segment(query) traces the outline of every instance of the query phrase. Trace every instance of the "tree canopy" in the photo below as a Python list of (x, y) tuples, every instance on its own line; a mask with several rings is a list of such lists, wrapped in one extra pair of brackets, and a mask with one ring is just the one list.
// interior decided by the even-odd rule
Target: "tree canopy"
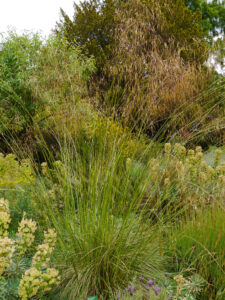
[(195, 12), (197, 11), (197, 10), (201, 12), (202, 16), (202, 20), (200, 21), (200, 25), (201, 25), (205, 32), (209, 32), (213, 36), (217, 36), (222, 33), (223, 35), (225, 32), (225, 1), (223, 0), (214, 0), (210, 1), (204, 0), (185, 0), (185, 4), (186, 4), (188, 8)]
[[(114, 43), (115, 31), (118, 25), (118, 16), (120, 9), (128, 2), (121, 0), (87, 0), (82, 2), (78, 5), (74, 3), (74, 15), (72, 21), (69, 17), (61, 8), (61, 20), (57, 23), (56, 32), (66, 37), (70, 43), (76, 43), (81, 46), (88, 55), (92, 55), (96, 58), (97, 67), (100, 68), (104, 65), (106, 61), (112, 57), (112, 47), (117, 47)], [(201, 21), (201, 14), (199, 10), (193, 12), (185, 6), (184, 0), (160, 0), (158, 1), (162, 14), (162, 18), (166, 20), (167, 25), (160, 32), (162, 38), (167, 42), (172, 38), (175, 44), (180, 48), (185, 48), (189, 45), (188, 51), (182, 50), (181, 55), (186, 60), (194, 60), (198, 62), (203, 62), (206, 57), (205, 35), (199, 24)], [(151, 0), (144, 0), (143, 3), (147, 6), (154, 5), (155, 1)], [(161, 26), (159, 22), (158, 29)], [(130, 17), (135, 19), (135, 16)]]

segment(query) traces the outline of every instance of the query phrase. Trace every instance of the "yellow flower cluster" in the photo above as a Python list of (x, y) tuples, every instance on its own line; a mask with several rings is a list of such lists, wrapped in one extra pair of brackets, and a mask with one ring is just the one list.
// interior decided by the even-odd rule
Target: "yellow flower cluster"
[(54, 285), (58, 285), (60, 281), (59, 271), (53, 268), (48, 268), (45, 273), (42, 274), (42, 278), (43, 280), (41, 288), (44, 290), (42, 290), (42, 294), (43, 294), (51, 290)]
[(32, 266), (38, 269), (39, 270), (47, 268), (53, 250), (56, 242), (56, 233), (53, 229), (49, 229), (48, 232), (45, 232), (44, 236), (44, 242), (43, 244), (38, 246), (37, 249), (37, 251), (32, 260)]
[(7, 237), (3, 237), (5, 238), (0, 238), (0, 277), (4, 272), (8, 267), (9, 267), (12, 262), (12, 257), (15, 250), (14, 243), (12, 240)]
[(1, 198), (0, 201), (0, 237), (7, 237), (8, 235), (8, 229), (10, 221), (11, 221), (10, 216), (9, 205), (8, 201), (3, 198)]
[(20, 256), (24, 254), (34, 241), (34, 233), (36, 230), (37, 226), (35, 221), (26, 219), (23, 216), (23, 218), (19, 224), (17, 236), (18, 238), (16, 241), (17, 248), (17, 252), (18, 256)]
[[(56, 269), (52, 268), (47, 268), (50, 261), (50, 257), (56, 242), (56, 233), (53, 229), (49, 229), (48, 231), (44, 233), (44, 244), (37, 246), (37, 251), (32, 260), (32, 264), (31, 268), (26, 271), (22, 278), (20, 282), (18, 291), (20, 297), (24, 300), (30, 299), (34, 296), (38, 295), (42, 296), (47, 292), (52, 289), (53, 285), (57, 285), (60, 280), (59, 273)], [(32, 224), (34, 231), (36, 225)], [(44, 273), (43, 270), (45, 269), (47, 270)]]
[(18, 292), (19, 296), (24, 300), (30, 299), (32, 297), (36, 295), (42, 283), (42, 279), (41, 272), (35, 268), (31, 268), (27, 270), (26, 271), (24, 275), (23, 275), (19, 285)]
[(48, 173), (48, 167), (46, 162), (43, 162), (41, 165), (41, 169), (44, 176), (46, 176)]
[(0, 186), (7, 186), (9, 185), (15, 187), (18, 185), (23, 184), (27, 184), (34, 180), (32, 168), (28, 160), (23, 160), (22, 162), (18, 162), (15, 155), (11, 154), (6, 155), (5, 157), (1, 152), (0, 155)]
[[(44, 235), (44, 244), (37, 246), (37, 251), (32, 260), (32, 265), (30, 269), (26, 271), (20, 282), (19, 289), (19, 295), (23, 300), (27, 300), (36, 295), (43, 295), (47, 292), (51, 290), (53, 286), (58, 284), (60, 282), (59, 271), (53, 268), (47, 268), (50, 261), (50, 257), (56, 242), (56, 233), (53, 229), (49, 229)], [(42, 269), (46, 269), (45, 273)]]
[(10, 218), (10, 214), (9, 205), (8, 201), (1, 197), (0, 202), (0, 277), (4, 272), (4, 271), (9, 267), (12, 262), (12, 257), (15, 249), (14, 244), (12, 240), (8, 238), (8, 227), (11, 220)]
[[(216, 175), (225, 175), (225, 164), (223, 161), (220, 166), (219, 164), (223, 153), (221, 149), (216, 149), (214, 157), (214, 165), (213, 167), (207, 164), (207, 162), (203, 160), (203, 155), (201, 146), (197, 146), (195, 150), (191, 149), (187, 151), (185, 147), (178, 143), (174, 145), (173, 150), (171, 144), (167, 143), (165, 146), (165, 153), (167, 156), (171, 154), (168, 160), (168, 164), (166, 166), (167, 169), (172, 168), (176, 170), (178, 177), (184, 179), (184, 177), (189, 180), (190, 179), (199, 180), (203, 182), (209, 179), (216, 179)], [(159, 165), (154, 164), (153, 172), (159, 171)], [(168, 169), (167, 173), (171, 173)]]
[(18, 293), (22, 300), (27, 300), (38, 294), (43, 295), (47, 292), (51, 290), (53, 286), (58, 284), (60, 280), (59, 273), (56, 269), (52, 268), (48, 268), (45, 273), (41, 273), (41, 271), (36, 269), (37, 268), (31, 267), (33, 268), (28, 269), (22, 277), (22, 278), (19, 285), (18, 292)]
[[(58, 270), (52, 268), (48, 268), (48, 264), (50, 261), (50, 257), (56, 242), (56, 233), (54, 229), (50, 229), (44, 233), (44, 244), (37, 246), (37, 251), (33, 258), (31, 268), (27, 270), (20, 281), (18, 292), (22, 300), (27, 300), (38, 294), (38, 295), (42, 296), (54, 286), (52, 285), (58, 284), (60, 279)], [(26, 219), (24, 214), (23, 218), (19, 224), (17, 236), (17, 240), (15, 242), (8, 237), (8, 226), (10, 222), (10, 213), (8, 201), (2, 198), (0, 201), (0, 276), (4, 273), (13, 261), (13, 255), (16, 248), (17, 252), (17, 260), (19, 261), (20, 258), (32, 244), (34, 240), (34, 234), (37, 226), (35, 221)], [(42, 269), (46, 269), (45, 273)]]

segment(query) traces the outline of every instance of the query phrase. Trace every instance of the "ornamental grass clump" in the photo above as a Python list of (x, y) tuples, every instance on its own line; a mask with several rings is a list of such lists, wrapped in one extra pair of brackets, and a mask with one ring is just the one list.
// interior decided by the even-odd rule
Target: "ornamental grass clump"
[[(49, 169), (46, 174), (53, 174), (52, 187), (49, 182), (49, 177), (41, 176), (34, 187), (35, 194), (34, 198), (36, 207), (46, 219), (56, 229), (58, 240), (58, 246), (55, 253), (55, 264), (62, 274), (59, 297), (70, 299), (85, 299), (91, 295), (97, 295), (101, 299), (107, 299), (111, 292), (127, 286), (135, 277), (143, 275), (160, 279), (163, 273), (165, 259), (163, 249), (163, 245), (156, 236), (152, 220), (139, 211), (147, 185), (145, 180), (148, 173), (148, 168), (142, 171), (139, 179), (134, 184), (129, 173), (126, 169), (126, 161), (123, 150), (119, 147), (116, 138), (111, 143), (110, 151), (108, 151), (107, 134), (102, 133), (102, 142), (96, 145), (96, 139), (90, 142), (79, 140), (79, 146), (72, 140), (67, 141), (62, 147), (60, 160), (64, 170), (62, 175), (61, 169), (49, 163)], [(63, 190), (60, 194), (62, 206), (57, 206), (49, 195), (54, 184), (58, 184), (58, 190)]]
[[(186, 270), (190, 273), (198, 274), (206, 281), (202, 291), (200, 299), (214, 299), (223, 300), (225, 296), (225, 288), (224, 284), (225, 274), (224, 266), (225, 258), (225, 229), (224, 204), (220, 201), (211, 206), (208, 205), (195, 211), (191, 216), (186, 217), (186, 219), (179, 223), (173, 225), (169, 231), (167, 239), (167, 243), (169, 250), (169, 255), (171, 258), (171, 266), (173, 265), (175, 269), (174, 271)], [(181, 277), (177, 277), (178, 286), (181, 286), (182, 280), (184, 281)]]

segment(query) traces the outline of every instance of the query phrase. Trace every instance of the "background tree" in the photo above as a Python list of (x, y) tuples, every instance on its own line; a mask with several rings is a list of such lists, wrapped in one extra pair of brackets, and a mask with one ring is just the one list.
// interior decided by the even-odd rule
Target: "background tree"
[(42, 42), (40, 38), (37, 34), (25, 34), (18, 36), (15, 32), (11, 31), (6, 38), (2, 37), (0, 44), (0, 113), (1, 117), (0, 124), (0, 133), (8, 129), (20, 130), (26, 127), (27, 125), (32, 123), (32, 117), (38, 104), (29, 86), (30, 77), (35, 67), (34, 59), (41, 46)]
[(61, 9), (61, 20), (57, 23), (56, 32), (57, 32), (66, 37), (66, 38), (71, 44), (76, 43), (83, 48), (83, 49), (88, 55), (92, 55), (95, 57), (97, 66), (100, 68), (111, 55), (111, 46), (113, 38), (113, 34), (115, 26), (115, 22), (114, 18), (116, 11), (116, 9), (120, 1), (114, 0), (106, 0), (102, 1), (98, 0), (88, 0), (80, 3), (80, 5), (74, 3), (74, 15), (72, 21), (67, 14)]
[(185, 0), (185, 4), (186, 4), (188, 8), (195, 12), (199, 10), (200, 11), (202, 15), (202, 19), (199, 23), (204, 30), (205, 32), (209, 32), (213, 36), (217, 36), (222, 33), (223, 35), (225, 32), (225, 1), (223, 0), (215, 0), (211, 1), (203, 0)]
[[(95, 57), (98, 70), (102, 68), (106, 61), (111, 58), (114, 45), (113, 45), (115, 30), (118, 21), (117, 16), (121, 6), (128, 1), (120, 0), (87, 0), (80, 3), (80, 5), (74, 3), (74, 15), (72, 21), (69, 17), (61, 8), (61, 20), (57, 23), (56, 32), (66, 37), (66, 38), (71, 44), (76, 43), (83, 48), (86, 53)], [(156, 2), (158, 2), (161, 8), (162, 16), (166, 21), (167, 25), (160, 34), (167, 44), (172, 37), (176, 45), (180, 48), (184, 48), (189, 47), (187, 51), (181, 50), (182, 57), (186, 60), (192, 60), (204, 62), (207, 56), (207, 47), (204, 40), (205, 36), (202, 30), (199, 26), (199, 22), (201, 21), (201, 14), (199, 10), (194, 13), (184, 5), (184, 0), (169, 0), (163, 1), (161, 0)], [(144, 0), (147, 5), (156, 1)]]

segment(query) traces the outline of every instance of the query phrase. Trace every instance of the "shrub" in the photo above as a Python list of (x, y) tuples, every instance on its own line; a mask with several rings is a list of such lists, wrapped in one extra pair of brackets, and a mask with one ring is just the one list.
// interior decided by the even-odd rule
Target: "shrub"
[(66, 37), (70, 44), (77, 44), (82, 47), (89, 56), (93, 55), (96, 59), (97, 67), (100, 68), (104, 65), (105, 61), (111, 56), (111, 46), (113, 38), (113, 34), (115, 25), (115, 21), (114, 18), (118, 4), (123, 1), (111, 0), (101, 1), (97, 0), (91, 1), (87, 0), (89, 1), (85, 1), (79, 5), (74, 3), (74, 15), (72, 21), (65, 12), (61, 8), (61, 20), (57, 24), (56, 31), (62, 36)]
[(36, 109), (39, 104), (33, 95), (29, 85), (30, 76), (35, 68), (34, 59), (41, 46), (42, 42), (38, 34), (26, 34), (18, 35), (12, 31), (6, 37), (1, 39), (0, 62), (1, 67), (0, 78), (0, 112), (1, 116), (0, 129), (0, 133), (3, 133), (7, 130), (21, 131), (22, 130), (32, 123), (32, 117)]
[(22, 187), (22, 186), (27, 184), (34, 180), (34, 174), (31, 166), (29, 162), (29, 160), (25, 160), (21, 161), (21, 163), (17, 160), (16, 155), (12, 154), (9, 154), (5, 156), (1, 153), (0, 154), (0, 187), (9, 188), (9, 187), (14, 188)]

